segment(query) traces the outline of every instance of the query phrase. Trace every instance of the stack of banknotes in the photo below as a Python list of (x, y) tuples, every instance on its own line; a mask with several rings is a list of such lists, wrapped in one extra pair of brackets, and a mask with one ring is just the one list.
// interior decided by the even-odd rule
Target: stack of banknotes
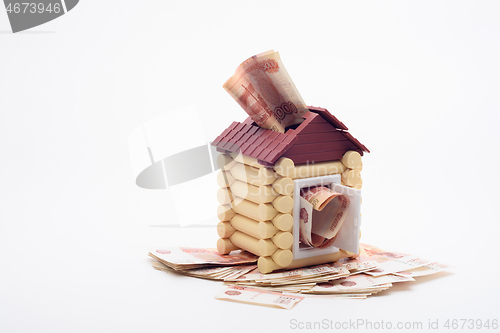
[(366, 244), (361, 244), (359, 257), (352, 259), (342, 259), (337, 262), (290, 270), (279, 271), (269, 274), (260, 274), (256, 264), (258, 257), (248, 252), (234, 251), (228, 255), (220, 255), (216, 249), (186, 248), (152, 248), (148, 255), (156, 260), (152, 265), (157, 270), (205, 279), (223, 281), (225, 287), (215, 295), (216, 299), (289, 309), (308, 296), (315, 297), (361, 299), (388, 289), (395, 283), (415, 281), (415, 277), (430, 275), (452, 268), (451, 266), (423, 259), (417, 256), (388, 251)]

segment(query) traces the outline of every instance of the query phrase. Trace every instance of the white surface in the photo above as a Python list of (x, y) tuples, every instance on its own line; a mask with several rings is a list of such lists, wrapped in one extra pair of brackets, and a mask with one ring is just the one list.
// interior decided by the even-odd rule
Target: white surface
[[(496, 246), (500, 229), (498, 215), (499, 116), (500, 38), (499, 3), (491, 1), (298, 2), (138, 1), (82, 1), (67, 15), (24, 33), (11, 35), (6, 13), (0, 9), (0, 152), (0, 197), (0, 332), (147, 332), (210, 331), (255, 332), (259, 327), (268, 332), (291, 332), (290, 321), (345, 320), (423, 321), (468, 318), (498, 320), (499, 283)], [(365, 300), (306, 299), (290, 312), (213, 300), (220, 283), (177, 277), (153, 270), (146, 254), (148, 246), (161, 245), (216, 246), (216, 228), (195, 229), (153, 228), (148, 226), (172, 223), (175, 218), (168, 192), (143, 190), (135, 186), (128, 148), (129, 133), (148, 120), (185, 105), (196, 104), (200, 110), (206, 138), (211, 140), (232, 122), (244, 120), (245, 114), (221, 87), (243, 59), (271, 48), (277, 50), (306, 103), (327, 108), (349, 127), (351, 133), (372, 151), (363, 160), (363, 212), (362, 241), (390, 250), (405, 252), (457, 266), (451, 273), (417, 278), (417, 282), (398, 285), (385, 294)], [(185, 133), (190, 129), (178, 124), (170, 129)]]

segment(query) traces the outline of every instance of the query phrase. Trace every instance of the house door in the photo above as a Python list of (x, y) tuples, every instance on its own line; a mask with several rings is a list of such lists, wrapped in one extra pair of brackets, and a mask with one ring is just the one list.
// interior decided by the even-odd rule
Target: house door
[[(360, 213), (361, 195), (361, 190), (357, 190), (346, 186), (341, 185), (341, 175), (330, 175), (326, 176), (294, 180), (294, 191), (293, 196), (294, 200), (293, 217), (294, 218), (293, 231), (294, 242), (292, 248), (293, 256), (293, 260), (313, 257), (337, 252), (341, 249), (358, 254), (359, 252), (359, 234), (361, 219)], [(300, 218), (301, 200), (300, 189), (319, 185), (327, 187), (335, 192), (343, 194), (349, 198), (349, 206), (346, 217), (337, 235), (335, 240), (330, 246), (323, 248), (319, 248), (311, 247), (301, 243), (299, 239), (300, 231)]]

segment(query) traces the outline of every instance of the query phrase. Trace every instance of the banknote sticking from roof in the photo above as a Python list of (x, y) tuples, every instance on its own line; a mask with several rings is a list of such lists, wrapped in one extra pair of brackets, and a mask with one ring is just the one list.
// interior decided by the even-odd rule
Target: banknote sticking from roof
[[(243, 122), (234, 122), (211, 143), (221, 154), (218, 158), (218, 164), (221, 170), (217, 180), (220, 188), (217, 193), (219, 204), (217, 214), (220, 221), (216, 229), (220, 237), (217, 243), (218, 253), (227, 254), (235, 250), (245, 250), (259, 256), (258, 268), (261, 273), (268, 273), (282, 269), (290, 269), (333, 262), (345, 257), (354, 257), (359, 254), (359, 245), (361, 217), (360, 209), (362, 180), (360, 174), (362, 167), (361, 155), (370, 151), (348, 132), (348, 128), (326, 109), (318, 107), (308, 107), (310, 111), (305, 114), (301, 123), (288, 128), (282, 133), (258, 127), (250, 117)], [(323, 248), (305, 246), (301, 226), (308, 221), (313, 225), (332, 220), (332, 216), (308, 217), (301, 200), (301, 190), (322, 185), (349, 198), (349, 206), (343, 223), (331, 243)]]

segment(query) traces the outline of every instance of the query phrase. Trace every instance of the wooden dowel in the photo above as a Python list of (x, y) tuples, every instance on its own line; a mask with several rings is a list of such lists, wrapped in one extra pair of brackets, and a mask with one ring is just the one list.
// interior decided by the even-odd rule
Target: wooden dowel
[(231, 224), (230, 222), (222, 222), (222, 221), (217, 224), (217, 232), (220, 238), (227, 238), (233, 234), (236, 230)]
[(231, 192), (228, 188), (219, 188), (217, 192), (217, 199), (220, 204), (223, 205), (229, 204), (233, 199), (233, 196)]
[(360, 172), (350, 169), (348, 169), (342, 173), (341, 177), (341, 181), (347, 186), (354, 187), (360, 183), (361, 183), (361, 177)]
[(295, 166), (294, 162), (290, 159), (289, 158), (281, 157), (275, 163), (273, 167), (274, 170), (279, 174), (285, 176), (292, 173)]
[(275, 217), (278, 213), (278, 212), (274, 207), (272, 204), (268, 203), (258, 204), (258, 214), (259, 220), (265, 221), (270, 220)]
[(230, 223), (235, 229), (241, 232), (243, 232), (255, 238), (260, 239), (259, 226), (259, 222), (256, 221), (252, 219), (239, 214), (237, 214), (231, 219)]
[(259, 247), (259, 240), (244, 233), (239, 231), (237, 231), (231, 235), (229, 239), (230, 239), (231, 243), (238, 247), (254, 254), (260, 256)]
[(217, 215), (220, 221), (229, 221), (236, 213), (231, 207), (229, 204), (227, 205), (222, 205), (218, 206), (217, 211)]
[(224, 239), (220, 238), (217, 242), (217, 249), (220, 254), (228, 254), (232, 251), (240, 249), (234, 245), (230, 240), (231, 239)]
[(237, 213), (258, 221), (262, 220), (259, 215), (259, 205), (244, 199), (237, 197), (235, 197), (233, 202), (232, 203), (233, 210)]
[(271, 239), (262, 239), (258, 241), (259, 252), (260, 256), (268, 256), (273, 254), (278, 248), (272, 241)]
[(294, 167), (280, 168), (275, 169), (279, 175), (288, 177), (292, 179), (298, 179), (316, 177), (336, 174), (340, 174), (346, 170), (346, 166), (339, 161), (331, 161), (327, 162), (323, 162), (311, 164), (307, 164), (295, 165)]
[(282, 268), (281, 266), (277, 265), (271, 257), (262, 257), (262, 256), (258, 259), (257, 266), (258, 264), (258, 269), (262, 274), (266, 274)]
[(258, 232), (260, 236), (261, 239), (265, 239), (270, 238), (278, 232), (278, 230), (271, 221), (260, 221), (258, 227)]
[(234, 183), (235, 179), (231, 174), (229, 171), (219, 171), (217, 175), (217, 182), (220, 188), (226, 188), (230, 186), (230, 185)]
[(237, 179), (250, 184), (258, 186), (265, 185), (269, 185), (273, 183), (278, 177), (272, 168), (256, 168), (240, 163), (235, 163), (230, 170), (232, 175)]
[(291, 264), (293, 260), (293, 255), (291, 251), (289, 250), (279, 249), (272, 254), (271, 257), (275, 263), (283, 268), (284, 268)]
[(286, 196), (280, 195), (272, 202), (272, 206), (279, 212), (282, 213), (286, 213), (290, 212), (293, 208), (293, 198), (289, 196)]
[(293, 218), (291, 214), (278, 213), (272, 220), (273, 225), (278, 229), (282, 231), (289, 231), (292, 229), (293, 223)]
[(231, 191), (237, 196), (253, 202), (258, 204), (272, 202), (279, 194), (273, 190), (272, 186), (268, 185), (255, 186), (239, 180), (236, 180), (230, 187)]
[(274, 225), (271, 221), (257, 221), (243, 215), (237, 214), (230, 221), (233, 228), (239, 231), (246, 233), (251, 236), (260, 239), (268, 239), (275, 235), (279, 231)]
[(289, 232), (279, 231), (281, 232), (276, 233), (272, 238), (273, 243), (278, 247), (282, 249), (287, 249), (292, 245), (293, 241), (293, 237), (291, 233)]
[(294, 186), (294, 182), (291, 178), (287, 177), (279, 177), (272, 185), (273, 189), (279, 194), (291, 196), (293, 194)]
[(351, 169), (355, 169), (359, 171), (361, 171), (362, 167), (361, 155), (356, 151), (348, 151), (342, 156), (341, 161), (347, 168)]
[[(237, 213), (258, 221), (267, 221), (271, 220), (275, 217), (281, 212), (288, 214), (293, 207), (293, 198), (286, 196), (280, 196), (271, 203), (267, 203), (257, 204), (239, 197), (235, 196), (232, 205), (233, 210)], [(277, 210), (280, 209), (281, 211)]]

